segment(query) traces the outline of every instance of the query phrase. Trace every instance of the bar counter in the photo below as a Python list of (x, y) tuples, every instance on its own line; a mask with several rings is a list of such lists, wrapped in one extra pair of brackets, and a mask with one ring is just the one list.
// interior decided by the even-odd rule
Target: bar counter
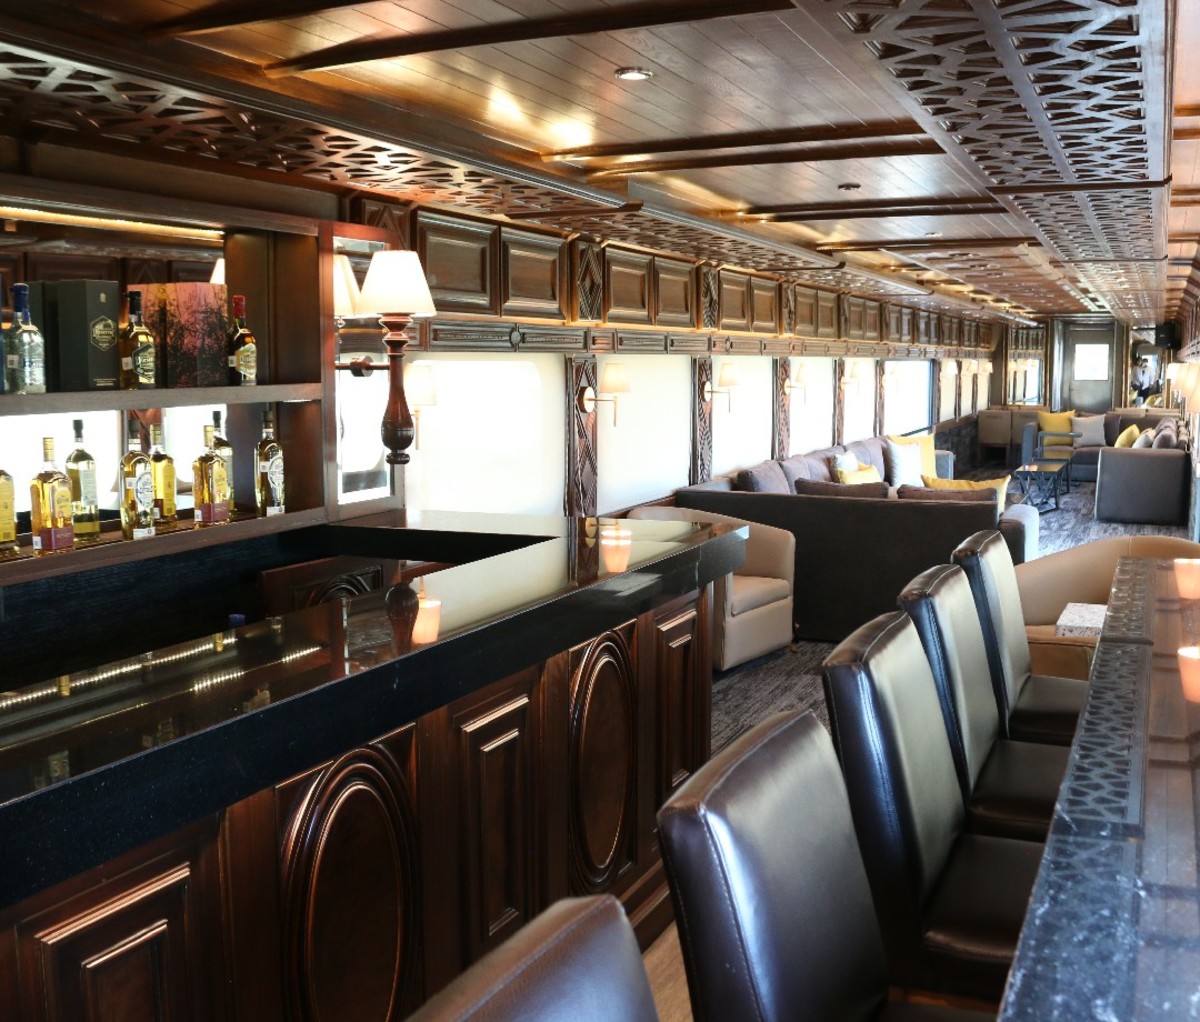
[[(710, 583), (742, 562), (746, 530), (723, 525), (415, 512), (397, 512), (306, 530), (305, 542), (334, 555), (357, 555), (453, 563), (422, 578), (424, 603), (414, 583), (288, 613), (58, 677), (6, 680), (0, 706), (0, 907), (11, 904), (368, 742), (493, 682)], [(130, 623), (152, 635), (153, 607)]]
[(1176, 650), (1200, 642), (1200, 601), (1180, 598), (1171, 562), (1123, 557), (1118, 566), (1091, 677), (1091, 683), (1003, 1003), (1000, 1019), (1010, 1022), (1046, 1022), (1081, 1019), (1130, 1022), (1200, 1018), (1200, 876), (1197, 853), (1198, 776), (1196, 754), (1200, 725), (1200, 704), (1185, 697)]

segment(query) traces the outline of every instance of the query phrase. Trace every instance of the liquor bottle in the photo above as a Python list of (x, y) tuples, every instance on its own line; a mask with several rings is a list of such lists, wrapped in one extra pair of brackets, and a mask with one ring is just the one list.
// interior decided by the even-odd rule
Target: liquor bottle
[(15, 508), (15, 488), (12, 476), (0, 467), (0, 559), (16, 554), (18, 550)]
[(93, 458), (83, 447), (83, 421), (76, 418), (73, 422), (75, 448), (68, 456), (65, 463), (66, 473), (71, 483), (73, 527), (76, 541), (81, 543), (94, 542), (100, 538), (100, 521), (95, 462)]
[(32, 544), (35, 554), (42, 555), (73, 547), (74, 537), (71, 512), (71, 485), (66, 475), (58, 469), (55, 463), (55, 450), (53, 438), (43, 438), (44, 467), (30, 483)]
[(225, 460), (217, 453), (214, 446), (215, 426), (204, 425), (204, 452), (193, 462), (193, 489), (195, 505), (195, 520), (197, 527), (211, 526), (228, 522), (230, 514), (228, 485)]
[(228, 493), (228, 510), (231, 515), (235, 509), (234, 490), (233, 453), (231, 445), (222, 432), (221, 413), (218, 409), (212, 413), (214, 431), (212, 448), (223, 460), (225, 464), (226, 485)]
[(228, 381), (230, 385), (255, 385), (257, 381), (257, 348), (256, 339), (246, 323), (245, 295), (234, 295), (232, 299), (234, 322), (227, 336), (228, 370)]
[(153, 537), (156, 533), (153, 514), (154, 508), (154, 485), (150, 461), (143, 450), (138, 420), (131, 418), (128, 424), (127, 452), (122, 458), (120, 474), (122, 479), (121, 516), (122, 531), (125, 538), (135, 540)]
[(153, 483), (154, 499), (153, 516), (157, 527), (172, 527), (177, 519), (176, 496), (177, 490), (174, 460), (165, 450), (162, 445), (162, 426), (154, 423), (151, 427), (151, 448), (150, 459)]
[(151, 331), (142, 323), (142, 292), (131, 290), (128, 294), (129, 306), (128, 321), (121, 332), (119, 341), (120, 374), (119, 381), (121, 389), (149, 389), (157, 387), (157, 340)]
[(258, 516), (262, 517), (284, 513), (284, 459), (282, 447), (275, 438), (274, 417), (270, 410), (264, 410), (263, 415), (263, 435), (257, 446), (256, 498)]
[(45, 360), (45, 343), (40, 329), (31, 322), (29, 308), (29, 285), (22, 283), (12, 285), (13, 307), (13, 322), (4, 339), (6, 391), (13, 394), (40, 394), (46, 392)]

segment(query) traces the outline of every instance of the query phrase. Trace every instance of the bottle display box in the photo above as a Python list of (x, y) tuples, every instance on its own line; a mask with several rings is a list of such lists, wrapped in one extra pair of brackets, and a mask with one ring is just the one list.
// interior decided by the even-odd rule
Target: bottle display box
[(56, 375), (59, 390), (68, 391), (117, 389), (119, 367), (117, 345), (121, 300), (118, 282), (108, 280), (72, 280), (37, 284), (31, 287), (31, 298), (41, 301), (46, 322), (41, 324), (49, 350), (57, 352), (57, 366), (52, 369), (48, 383), (53, 384)]
[(142, 292), (142, 319), (158, 341), (160, 356), (158, 386), (176, 388), (226, 385), (228, 376), (226, 342), (229, 325), (226, 285), (203, 282), (185, 282), (168, 284), (132, 285), (129, 290)]

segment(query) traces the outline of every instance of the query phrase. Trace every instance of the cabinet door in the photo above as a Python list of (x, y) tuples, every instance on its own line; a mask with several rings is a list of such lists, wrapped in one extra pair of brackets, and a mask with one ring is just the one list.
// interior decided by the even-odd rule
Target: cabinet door
[(702, 593), (672, 604), (657, 613), (654, 618), (655, 666), (658, 701), (658, 739), (657, 808), (709, 757), (711, 714), (711, 651), (708, 635), (711, 586)]
[(32, 899), (18, 909), (15, 931), (22, 1018), (38, 1022), (207, 1022), (224, 1017), (222, 960), (219, 922), (220, 902), (216, 847), (216, 820), (188, 828), (167, 839)]

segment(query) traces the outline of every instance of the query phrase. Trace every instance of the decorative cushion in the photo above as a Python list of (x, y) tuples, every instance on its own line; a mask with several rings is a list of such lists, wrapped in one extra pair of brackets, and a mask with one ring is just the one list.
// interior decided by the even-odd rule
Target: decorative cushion
[[(922, 452), (919, 444), (898, 442), (889, 436), (886, 443), (887, 465), (887, 480), (892, 486), (910, 485), (917, 486), (924, 471)], [(936, 467), (934, 472), (929, 474), (936, 474)]]
[(852, 484), (846, 484), (813, 480), (797, 479), (794, 485), (796, 493), (802, 495), (833, 496), (886, 499), (888, 489), (887, 484), (881, 481)]
[(1169, 429), (1165, 429), (1155, 433), (1151, 446), (1156, 449), (1173, 449), (1177, 447), (1177, 440), (1176, 431)]
[[(937, 475), (937, 463), (935, 445), (935, 438), (933, 434), (907, 437), (891, 436), (886, 438), (889, 442), (901, 445), (915, 445), (921, 450), (921, 474)], [(891, 479), (893, 485), (899, 485), (901, 480)]]
[(789, 484), (793, 485), (799, 479), (811, 479), (808, 464), (808, 459), (802, 455), (795, 455), (778, 462)]
[(839, 468), (835, 471), (839, 483), (852, 484), (882, 482), (882, 478), (877, 468), (873, 465), (867, 465), (859, 464), (857, 469), (850, 471)]
[(851, 442), (845, 445), (846, 451), (854, 454), (861, 466), (873, 466), (879, 474), (881, 479), (886, 477), (887, 470), (886, 461), (886, 443), (884, 438), (880, 436)]
[(1146, 429), (1136, 438), (1130, 446), (1134, 448), (1144, 449), (1153, 447), (1154, 435), (1153, 430)]
[(1101, 447), (1106, 445), (1104, 429), (1104, 415), (1088, 415), (1086, 416), (1074, 416), (1071, 421), (1072, 425), (1071, 431), (1081, 433), (1080, 437), (1076, 438), (1075, 446), (1084, 447)]
[(852, 451), (844, 450), (833, 455), (830, 459), (831, 474), (835, 482), (837, 478), (838, 471), (857, 471), (861, 466), (859, 461)]
[(791, 586), (787, 580), (768, 577), (739, 575), (735, 573), (730, 578), (731, 591), (730, 596), (730, 610), (732, 617), (782, 600), (788, 600), (791, 595)]
[(737, 489), (751, 492), (792, 493), (792, 488), (778, 462), (771, 460), (738, 472), (735, 481)]
[(896, 495), (898, 499), (944, 501), (948, 500), (995, 503), (996, 495), (990, 487), (983, 489), (956, 489), (952, 490), (919, 486), (902, 485), (897, 488)]
[[(1142, 431), (1137, 424), (1130, 425), (1120, 433), (1113, 446), (1119, 448), (1126, 448), (1134, 446), (1136, 441), (1140, 438)], [(1153, 432), (1149, 430), (1144, 431), (1151, 435), (1151, 440), (1153, 437)], [(1148, 442), (1140, 446), (1149, 446)]]
[[(1075, 415), (1075, 409), (1060, 412), (1038, 411), (1038, 428), (1039, 432), (1060, 433), (1072, 433), (1072, 420)], [(1043, 446), (1072, 446), (1072, 437), (1049, 437)]]
[(969, 480), (946, 480), (933, 476), (921, 476), (926, 487), (942, 490), (971, 490), (994, 489), (996, 493), (998, 512), (1003, 513), (1008, 486), (1011, 480), (1011, 475), (992, 479), (975, 481)]

